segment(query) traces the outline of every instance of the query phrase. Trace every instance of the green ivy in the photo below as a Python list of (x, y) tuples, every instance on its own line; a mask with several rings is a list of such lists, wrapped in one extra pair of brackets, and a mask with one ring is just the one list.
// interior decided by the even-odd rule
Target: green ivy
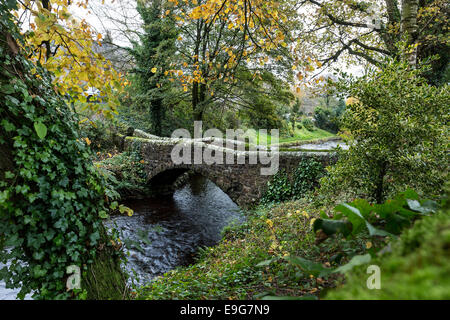
[(265, 192), (261, 200), (262, 204), (276, 203), (293, 199), (300, 199), (313, 189), (318, 186), (318, 182), (325, 172), (325, 168), (320, 162), (313, 158), (305, 158), (307, 159), (302, 159), (290, 178), (284, 170), (280, 170), (272, 179), (268, 184)]
[[(22, 298), (31, 291), (36, 299), (62, 299), (86, 296), (86, 292), (66, 292), (66, 268), (71, 265), (79, 266), (84, 274), (95, 257), (98, 246), (109, 246), (102, 243), (103, 226), (99, 216), (108, 211), (104, 181), (92, 165), (90, 149), (78, 134), (78, 122), (61, 97), (56, 94), (51, 84), (51, 76), (43, 68), (35, 66), (19, 52), (14, 52), (14, 41), (21, 41), (20, 34), (11, 19), (9, 11), (15, 5), (14, 1), (0, 3), (0, 66), (0, 146), (1, 152), (0, 183), (0, 263), (10, 263), (0, 271), (0, 279), (5, 280), (8, 287), (21, 288), (18, 298)], [(13, 164), (4, 167), (3, 163)]]

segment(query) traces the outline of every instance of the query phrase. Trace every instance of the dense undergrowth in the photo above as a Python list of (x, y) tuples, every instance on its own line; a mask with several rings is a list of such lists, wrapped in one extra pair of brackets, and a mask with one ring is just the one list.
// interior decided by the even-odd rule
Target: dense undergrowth
[(148, 193), (147, 184), (147, 176), (145, 172), (145, 162), (137, 151), (127, 151), (112, 156), (97, 163), (97, 167), (106, 177), (111, 189), (118, 193), (118, 196), (113, 196), (114, 200), (118, 198), (119, 195), (122, 200), (138, 197)]

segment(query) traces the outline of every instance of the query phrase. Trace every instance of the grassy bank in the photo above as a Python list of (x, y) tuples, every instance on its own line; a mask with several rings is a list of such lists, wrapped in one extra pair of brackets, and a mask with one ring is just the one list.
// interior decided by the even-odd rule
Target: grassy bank
[(294, 132), (294, 136), (290, 137), (281, 137), (279, 143), (290, 143), (298, 141), (312, 140), (325, 139), (323, 138), (333, 137), (336, 135), (330, 132), (317, 128), (313, 131), (309, 131), (305, 128), (301, 128), (301, 129), (296, 128)]
[[(279, 137), (279, 141), (276, 143), (283, 144), (305, 141), (311, 141), (329, 138), (331, 137), (335, 137), (336, 135), (327, 131), (317, 128), (316, 127), (314, 131), (310, 131), (303, 127), (299, 129), (296, 126), (293, 136), (285, 136)], [(265, 143), (272, 144), (272, 138), (270, 134), (264, 135), (257, 132), (256, 140), (259, 145), (260, 142)]]
[[(297, 201), (283, 203), (270, 208), (261, 208), (250, 213), (247, 222), (240, 226), (226, 230), (223, 241), (215, 247), (202, 250), (198, 262), (188, 267), (178, 268), (156, 279), (145, 287), (138, 290), (137, 298), (142, 299), (257, 299), (270, 296), (302, 296), (319, 295), (323, 289), (332, 285), (337, 276), (330, 277), (326, 280), (302, 273), (297, 267), (283, 260), (265, 266), (263, 261), (274, 258), (292, 255), (307, 257), (312, 260), (330, 264), (331, 258), (338, 252), (345, 249), (338, 243), (325, 242), (319, 245), (315, 245), (315, 235), (312, 231), (311, 222), (314, 217), (318, 217), (319, 210), (308, 203)], [(354, 245), (364, 252), (364, 247), (362, 241), (354, 241)]]

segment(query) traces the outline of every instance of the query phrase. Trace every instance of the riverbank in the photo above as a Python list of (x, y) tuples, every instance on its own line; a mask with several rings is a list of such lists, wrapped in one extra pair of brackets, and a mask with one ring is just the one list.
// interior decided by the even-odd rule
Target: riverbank
[[(339, 245), (327, 247), (327, 250), (318, 250), (315, 246), (315, 235), (312, 231), (311, 221), (319, 216), (320, 210), (310, 203), (303, 201), (281, 203), (272, 207), (263, 207), (248, 213), (248, 221), (240, 226), (225, 230), (223, 240), (216, 246), (203, 250), (196, 264), (170, 271), (161, 277), (156, 278), (146, 286), (138, 290), (137, 299), (259, 299), (265, 296), (290, 296), (319, 295), (322, 290), (333, 285), (333, 281), (337, 276), (332, 277), (326, 280), (299, 273), (297, 268), (285, 261), (276, 262), (264, 265), (264, 261), (280, 256), (301, 256), (325, 263), (330, 260), (333, 255), (341, 249)], [(360, 243), (359, 247), (363, 250), (364, 245)]]
[[(335, 234), (331, 237), (313, 231), (314, 220), (331, 214), (330, 208), (318, 207), (314, 201), (302, 200), (282, 203), (269, 207), (261, 207), (249, 213), (247, 222), (240, 226), (226, 230), (223, 240), (216, 246), (204, 250), (195, 264), (170, 271), (139, 289), (136, 294), (136, 299), (289, 299), (421, 299), (429, 297), (436, 299), (450, 299), (450, 282), (443, 281), (450, 265), (450, 217), (448, 209), (419, 219), (399, 237), (372, 237), (366, 232), (347, 238)], [(382, 290), (370, 290), (366, 285), (368, 276), (366, 268), (370, 265), (381, 266)], [(340, 267), (342, 271), (332, 272)], [(371, 261), (369, 253), (374, 256)]]
[(272, 136), (269, 134), (265, 135), (260, 132), (257, 132), (253, 139), (258, 144), (264, 144), (282, 146), (284, 147), (294, 145), (298, 145), (304, 143), (318, 142), (318, 143), (327, 141), (334, 138), (341, 139), (332, 133), (318, 128), (314, 128), (314, 130), (310, 131), (303, 127), (299, 128), (296, 127), (294, 131), (292, 136), (281, 136), (276, 144), (272, 144)]

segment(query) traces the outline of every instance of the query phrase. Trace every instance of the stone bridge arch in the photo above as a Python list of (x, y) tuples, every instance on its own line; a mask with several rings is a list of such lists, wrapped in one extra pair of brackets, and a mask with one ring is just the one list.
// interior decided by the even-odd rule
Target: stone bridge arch
[(150, 190), (155, 194), (165, 194), (172, 193), (176, 188), (180, 178), (183, 179), (185, 174), (198, 174), (206, 178), (212, 182), (226, 194), (236, 203), (239, 205), (244, 205), (245, 201), (242, 192), (246, 186), (243, 182), (232, 178), (227, 178), (225, 174), (217, 171), (214, 167), (208, 168), (200, 166), (182, 164), (180, 165), (170, 163), (159, 166), (148, 173), (147, 182)]
[[(177, 178), (189, 171), (200, 174), (213, 182), (233, 200), (238, 205), (245, 208), (257, 203), (266, 190), (267, 183), (274, 176), (261, 174), (261, 169), (268, 166), (260, 163), (251, 164), (249, 160), (249, 152), (238, 152), (234, 150), (224, 149), (228, 152), (239, 154), (245, 158), (244, 164), (239, 164), (235, 161), (231, 164), (208, 164), (204, 163), (196, 164), (176, 164), (172, 161), (171, 154), (174, 147), (181, 140), (166, 138), (153, 138), (125, 137), (124, 142), (124, 150), (134, 150), (139, 152), (141, 157), (145, 162), (145, 168), (147, 175), (147, 180), (151, 189), (156, 193), (165, 193), (170, 192)], [(296, 169), (301, 160), (307, 158), (314, 158), (327, 165), (335, 159), (330, 153), (316, 152), (277, 152), (278, 156), (279, 169), (283, 170), (289, 174)], [(202, 148), (218, 148), (202, 141), (184, 140), (183, 142), (192, 144)]]

